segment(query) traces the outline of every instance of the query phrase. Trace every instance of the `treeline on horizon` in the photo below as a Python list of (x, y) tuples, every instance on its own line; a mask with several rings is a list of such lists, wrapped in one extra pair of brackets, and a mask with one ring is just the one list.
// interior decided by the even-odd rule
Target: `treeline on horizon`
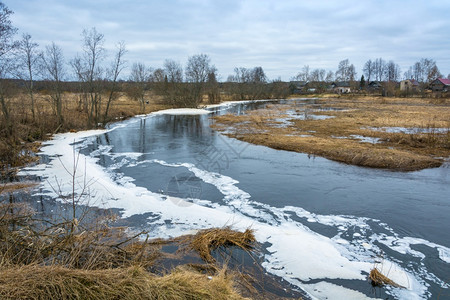
[[(18, 37), (18, 30), (12, 23), (10, 18), (13, 13), (0, 1), (0, 106), (1, 112), (0, 127), (0, 152), (11, 153), (19, 149), (24, 140), (34, 140), (49, 132), (72, 130), (74, 124), (67, 121), (67, 101), (76, 102), (74, 106), (78, 115), (72, 119), (83, 120), (85, 129), (101, 127), (118, 116), (111, 116), (111, 109), (119, 97), (123, 95), (140, 104), (140, 112), (145, 112), (149, 97), (157, 97), (162, 104), (173, 107), (196, 107), (202, 102), (217, 103), (224, 99), (231, 100), (285, 98), (291, 91), (289, 84), (278, 79), (270, 80), (260, 65), (253, 68), (235, 67), (234, 74), (228, 75), (226, 82), (220, 82), (217, 68), (213, 65), (209, 56), (205, 54), (191, 55), (184, 66), (173, 59), (166, 59), (161, 67), (153, 68), (141, 62), (129, 64), (126, 60), (127, 50), (124, 42), (118, 42), (114, 53), (106, 53), (105, 36), (94, 28), (82, 30), (81, 51), (74, 57), (66, 59), (61, 47), (54, 42), (41, 48), (29, 34), (25, 33)], [(347, 59), (340, 61), (336, 72), (310, 68), (306, 65), (290, 80), (329, 83), (337, 81), (363, 82), (358, 80), (354, 65)], [(401, 69), (392, 61), (385, 62), (382, 58), (367, 61), (363, 70), (366, 80), (399, 81)], [(420, 59), (403, 75), (408, 78), (413, 78), (420, 82), (427, 82), (442, 76), (433, 59)], [(38, 98), (46, 101), (48, 108), (44, 115), (37, 107)], [(19, 100), (22, 111), (16, 112)], [(129, 68), (128, 76), (124, 76), (125, 68)], [(18, 134), (22, 129), (25, 133)]]
[[(101, 121), (100, 105), (104, 105), (103, 119), (108, 119), (108, 112), (118, 92), (125, 92), (133, 99), (139, 101), (144, 110), (145, 102), (145, 92), (150, 90), (164, 99), (169, 105), (196, 107), (206, 94), (210, 103), (216, 103), (221, 100), (219, 90), (235, 99), (278, 98), (284, 96), (285, 86), (280, 79), (269, 80), (261, 66), (252, 68), (236, 67), (233, 74), (229, 75), (225, 82), (220, 82), (217, 68), (212, 64), (209, 55), (199, 54), (189, 57), (184, 68), (182, 64), (172, 59), (166, 59), (162, 67), (154, 68), (147, 66), (142, 62), (134, 62), (130, 67), (126, 60), (126, 46), (124, 42), (117, 43), (115, 53), (108, 55), (104, 46), (105, 36), (94, 28), (82, 31), (81, 53), (66, 61), (62, 48), (54, 42), (40, 49), (29, 34), (24, 33), (19, 41), (15, 39), (18, 30), (12, 25), (9, 17), (13, 13), (0, 1), (1, 26), (0, 53), (0, 80), (15, 79), (16, 85), (27, 90), (28, 95), (33, 99), (33, 91), (48, 91), (62, 124), (63, 120), (60, 115), (62, 91), (68, 91), (83, 94), (85, 99), (80, 99), (80, 105), (88, 112), (90, 124), (97, 124)], [(381, 58), (376, 58), (365, 63), (363, 70), (364, 81), (383, 81), (396, 82), (402, 79), (414, 79), (420, 82), (430, 82), (437, 78), (443, 77), (433, 59), (423, 58), (415, 63), (401, 76), (401, 69), (393, 60), (387, 61)], [(305, 65), (291, 80), (308, 82), (359, 81), (355, 66), (347, 59), (340, 61), (335, 72), (322, 69), (310, 69), (309, 65)], [(129, 66), (129, 76), (124, 77), (122, 72)], [(30, 108), (34, 117), (33, 100)], [(5, 105), (2, 99), (2, 110)]]

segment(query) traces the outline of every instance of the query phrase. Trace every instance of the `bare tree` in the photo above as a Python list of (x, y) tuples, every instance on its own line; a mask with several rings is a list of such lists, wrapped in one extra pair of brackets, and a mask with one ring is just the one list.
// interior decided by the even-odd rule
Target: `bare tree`
[(152, 76), (152, 82), (157, 83), (161, 83), (165, 81), (166, 77), (166, 75), (164, 69), (160, 68), (158, 68), (154, 70)]
[(404, 79), (412, 79), (413, 77), (413, 71), (412, 67), (408, 67), (410, 68), (405, 72), (403, 76), (404, 76)]
[(51, 84), (51, 97), (54, 109), (57, 116), (59, 126), (62, 126), (63, 122), (62, 109), (62, 81), (64, 80), (65, 72), (64, 63), (64, 59), (62, 49), (53, 42), (52, 44), (46, 47), (46, 51), (43, 57), (43, 62), (46, 73), (47, 78)]
[(254, 67), (254, 68), (250, 70), (250, 84), (247, 84), (247, 87), (249, 98), (254, 99), (266, 98), (270, 97), (271, 91), (270, 86), (267, 81), (268, 81), (267, 77), (262, 67)]
[(18, 69), (17, 76), (21, 79), (25, 81), (25, 86), (31, 101), (31, 109), (33, 121), (35, 120), (35, 109), (34, 88), (34, 84), (33, 82), (35, 75), (40, 73), (40, 65), (41, 58), (43, 54), (38, 51), (38, 44), (31, 40), (31, 35), (27, 34), (23, 34), (22, 39), (19, 44), (18, 51), (17, 60), (19, 61), (20, 67)]
[(424, 72), (423, 67), (420, 61), (418, 62), (417, 62), (412, 66), (412, 70), (413, 78), (414, 79), (417, 81), (422, 82), (424, 81)]
[(102, 89), (101, 82), (103, 71), (104, 71), (100, 64), (104, 57), (105, 51), (104, 46), (104, 34), (98, 33), (95, 27), (94, 27), (89, 30), (83, 30), (82, 34), (84, 39), (83, 49), (84, 53), (85, 73), (85, 78), (87, 85), (87, 90), (90, 99), (89, 104), (90, 105), (89, 110), (88, 121), (91, 125), (92, 121), (97, 127), (101, 105)]
[(309, 76), (308, 81), (316, 82), (323, 81), (325, 80), (326, 70), (322, 69), (315, 69), (311, 71)]
[(386, 72), (385, 79), (388, 81), (396, 82), (400, 80), (400, 76), (401, 70), (399, 65), (394, 62), (395, 61), (390, 60), (386, 65)]
[(349, 67), (348, 73), (348, 77), (349, 81), (355, 81), (356, 79), (357, 73), (355, 68), (353, 64), (352, 63)]
[(331, 70), (327, 72), (325, 79), (326, 82), (332, 82), (334, 79), (334, 74)]
[(105, 57), (104, 39), (104, 35), (98, 32), (95, 27), (94, 27), (89, 30), (83, 30), (82, 34), (83, 38), (83, 52), (82, 56), (76, 56), (71, 62), (72, 67), (81, 83), (81, 87), (83, 95), (84, 104), (88, 117), (88, 126), (98, 126), (102, 101), (103, 81), (103, 76), (104, 70), (101, 65), (101, 64)]
[(129, 97), (137, 101), (139, 101), (140, 105), (141, 113), (145, 113), (145, 106), (146, 102), (145, 97), (145, 93), (148, 88), (152, 72), (152, 70), (146, 67), (144, 63), (137, 62), (139, 63), (133, 63), (129, 79), (131, 81), (126, 91)]
[(435, 62), (433, 62), (433, 64), (429, 66), (426, 71), (427, 71), (427, 82), (429, 83), (436, 79), (443, 77), (439, 70)]
[(13, 27), (10, 18), (10, 16), (14, 13), (6, 7), (1, 1), (0, 3), (0, 59), (4, 59), (4, 57), (18, 46), (18, 43), (13, 40), (13, 38), (17, 31), (17, 28)]
[(348, 59), (346, 59), (339, 62), (338, 69), (336, 72), (336, 80), (341, 81), (354, 81), (357, 73), (356, 74), (355, 68), (353, 64), (350, 64)]
[(309, 79), (310, 73), (310, 69), (309, 65), (304, 65), (302, 69), (295, 77), (296, 80), (301, 81), (309, 81), (310, 77)]
[(183, 70), (181, 64), (178, 63), (173, 60), (166, 59), (164, 63), (164, 71), (167, 76), (167, 80), (172, 83), (178, 83), (183, 82)]
[(266, 83), (267, 81), (267, 77), (262, 67), (254, 67), (251, 73), (252, 81), (252, 82), (257, 83)]
[(186, 69), (186, 80), (189, 82), (199, 83), (203, 83), (207, 81), (208, 74), (210, 70), (210, 59), (208, 55), (204, 54), (197, 54), (199, 55), (194, 55), (188, 58)]
[(167, 76), (163, 68), (156, 68), (151, 75), (150, 82), (151, 80), (152, 89), (158, 94), (162, 95), (165, 93), (165, 89), (167, 84)]
[(158, 91), (163, 95), (165, 102), (173, 106), (184, 106), (186, 96), (186, 92), (183, 83), (183, 69), (180, 63), (170, 59), (166, 59), (164, 63), (163, 73), (164, 75), (164, 84), (158, 86), (163, 87)]
[(235, 67), (234, 70), (235, 74), (229, 76), (229, 81), (239, 83), (246, 83), (251, 82), (252, 79), (250, 78), (252, 77), (251, 70), (244, 67)]
[(372, 77), (374, 73), (374, 63), (370, 58), (365, 64), (363, 70), (363, 72), (367, 79), (367, 82), (370, 82)]
[(227, 85), (227, 89), (231, 94), (235, 96), (237, 95), (239, 100), (250, 99), (256, 99), (265, 97), (269, 97), (271, 93), (269, 84), (267, 82), (267, 77), (262, 67), (255, 67), (251, 69), (243, 67), (236, 67), (234, 70), (235, 74), (228, 77), (229, 84)]
[(234, 75), (229, 75), (227, 81), (230, 83), (226, 86), (228, 91), (231, 95), (238, 95), (238, 99), (242, 100), (247, 98), (247, 90), (246, 92), (247, 85), (251, 80), (251, 72), (249, 69), (242, 67), (235, 67), (234, 70)]
[(381, 58), (377, 58), (374, 63), (374, 70), (375, 80), (380, 81), (381, 81), (384, 79), (386, 71), (386, 62)]
[(5, 80), (12, 70), (13, 68), (13, 61), (11, 57), (11, 52), (19, 45), (12, 39), (18, 30), (11, 24), (10, 17), (13, 12), (6, 7), (1, 1), (0, 4), (0, 101), (2, 113), (5, 120), (6, 130), (7, 135), (11, 136), (13, 132), (13, 126), (10, 114), (8, 102), (9, 92), (7, 81)]
[(308, 81), (316, 82), (319, 81), (319, 69), (315, 69), (311, 71), (309, 76)]
[(442, 76), (437, 66), (435, 61), (433, 59), (423, 58), (418, 61), (411, 67), (412, 71), (412, 77), (416, 80), (420, 82), (428, 82), (428, 83)]
[(123, 58), (126, 52), (125, 43), (120, 41), (117, 45), (117, 50), (114, 61), (111, 65), (111, 67), (108, 71), (109, 87), (109, 93), (103, 118), (103, 124), (107, 121), (109, 110), (112, 103), (115, 99), (117, 94), (117, 81), (121, 72), (122, 72), (125, 67), (126, 63)]
[[(429, 82), (432, 80), (433, 74), (434, 73), (436, 73), (437, 66), (434, 60), (425, 58), (422, 58), (420, 62), (422, 66), (424, 78), (423, 79), (424, 82)], [(438, 69), (437, 72), (439, 72)]]
[(319, 81), (323, 82), (324, 80), (325, 82), (326, 74), (326, 70), (324, 69), (319, 69)]
[(210, 65), (210, 59), (208, 55), (204, 54), (197, 54), (199, 55), (194, 55), (188, 58), (185, 75), (186, 75), (186, 79), (190, 84), (190, 90), (191, 98), (188, 104), (186, 105), (196, 107), (202, 101), (203, 93), (205, 88), (205, 84), (208, 79), (208, 74), (211, 74), (211, 69), (216, 67)]
[(77, 80), (78, 93), (78, 110), (81, 111), (83, 110), (87, 115), (88, 111), (88, 98), (87, 94), (85, 90), (85, 72), (83, 64), (81, 57), (77, 55), (75, 58), (70, 61), (70, 64), (75, 75)]

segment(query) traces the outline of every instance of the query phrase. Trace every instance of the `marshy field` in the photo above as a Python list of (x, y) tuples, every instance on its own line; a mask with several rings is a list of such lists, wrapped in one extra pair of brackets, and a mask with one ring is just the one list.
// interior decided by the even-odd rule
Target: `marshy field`
[(248, 142), (268, 146), (272, 148), (306, 153), (353, 165), (404, 171), (409, 171), (441, 166), (450, 156), (450, 101), (446, 99), (359, 97), (347, 97), (343, 96), (308, 99), (268, 105), (263, 109), (254, 110), (242, 115), (229, 114), (215, 117), (213, 128), (231, 137)]

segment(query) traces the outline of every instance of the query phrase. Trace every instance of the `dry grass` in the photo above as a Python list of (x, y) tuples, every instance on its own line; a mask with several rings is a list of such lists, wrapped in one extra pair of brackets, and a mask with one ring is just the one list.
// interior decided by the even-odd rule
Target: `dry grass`
[(395, 287), (404, 288), (406, 288), (396, 283), (384, 275), (376, 268), (375, 268), (373, 269), (372, 269), (369, 275), (369, 279), (371, 280), (372, 285), (377, 286), (389, 285)]
[(8, 193), (14, 192), (20, 190), (29, 190), (37, 185), (37, 183), (35, 182), (11, 182), (13, 183), (8, 183), (0, 184), (0, 194), (5, 193), (5, 194)]
[(0, 203), (0, 268), (5, 267), (30, 264), (49, 265), (58, 265), (73, 268), (91, 270), (98, 269), (122, 267), (137, 265), (148, 267), (152, 265), (160, 255), (159, 248), (154, 245), (143, 242), (136, 238), (142, 234), (130, 237), (125, 228), (121, 227), (111, 227), (108, 219), (98, 220), (88, 227), (76, 224), (76, 220), (59, 223), (52, 223), (34, 219), (34, 212), (24, 203)]
[[(219, 247), (237, 246), (247, 250), (255, 240), (252, 231), (248, 230), (243, 233), (234, 231), (229, 228), (205, 230), (194, 236), (182, 237), (178, 240), (192, 241), (190, 250), (198, 251), (199, 256), (207, 261), (206, 265), (197, 264), (197, 268), (184, 264), (167, 271), (158, 264), (161, 259), (170, 259), (171, 254), (166, 255), (162, 250), (162, 246), (172, 241), (139, 239), (144, 233), (139, 233), (133, 236), (124, 228), (111, 226), (114, 218), (101, 219), (86, 227), (74, 221), (53, 224), (34, 219), (34, 212), (27, 204), (1, 202), (0, 207), (0, 299), (244, 299), (241, 292), (248, 287), (240, 281), (243, 277), (240, 273), (227, 270), (224, 266), (208, 264), (213, 259), (209, 252)], [(263, 294), (253, 291), (256, 298)], [(152, 270), (157, 270), (160, 275), (156, 275)], [(182, 262), (182, 256), (175, 259)]]
[(202, 230), (193, 236), (184, 237), (182, 242), (187, 243), (187, 248), (196, 251), (203, 260), (209, 263), (214, 263), (215, 260), (211, 253), (218, 248), (223, 247), (236, 246), (245, 251), (250, 251), (256, 242), (256, 239), (252, 229), (247, 229), (243, 232), (233, 230), (229, 227), (222, 228), (214, 228)]
[(233, 287), (233, 278), (223, 270), (215, 276), (209, 276), (183, 269), (177, 269), (164, 276), (154, 276), (141, 267), (133, 267), (112, 269), (90, 270), (69, 269), (61, 266), (53, 266), (45, 267), (34, 265), (29, 265), (18, 268), (0, 270), (0, 298), (5, 299), (181, 299), (245, 299), (238, 294)]
[[(274, 148), (311, 154), (325, 157), (337, 161), (360, 166), (408, 171), (440, 166), (443, 158), (450, 156), (450, 103), (447, 98), (437, 104), (431, 103), (425, 99), (359, 97), (350, 99), (340, 98), (329, 98), (317, 100), (311, 103), (300, 106), (291, 104), (269, 106), (265, 109), (249, 112), (242, 116), (227, 115), (216, 117), (216, 123), (212, 126), (219, 130), (232, 130), (228, 135), (247, 142), (264, 145)], [(280, 127), (280, 122), (276, 119), (283, 118), (289, 120), (288, 111), (295, 110), (299, 115), (308, 114), (333, 116), (333, 118), (317, 120), (311, 118), (301, 119), (291, 119), (290, 126)], [(419, 128), (417, 132), (411, 134), (403, 133), (391, 133), (373, 128), (394, 127)], [(380, 143), (363, 143), (352, 136), (360, 136), (379, 139)], [(448, 128), (442, 133), (434, 128)], [(326, 110), (327, 108), (340, 109), (340, 110)], [(420, 130), (430, 131), (422, 134)]]
[[(49, 95), (42, 93), (36, 93), (35, 98), (35, 117), (34, 121), (30, 110), (31, 104), (29, 97), (25, 94), (17, 93), (15, 96), (8, 100), (11, 118), (13, 125), (13, 136), (8, 136), (3, 118), (0, 118), (0, 178), (13, 177), (16, 167), (20, 167), (34, 161), (35, 157), (30, 154), (38, 148), (39, 144), (35, 144), (36, 141), (45, 140), (51, 137), (52, 134), (59, 132), (84, 130), (93, 128), (98, 125), (89, 125), (87, 113), (78, 104), (78, 94), (65, 92), (63, 95), (63, 106), (62, 113), (64, 121), (63, 125), (59, 127), (57, 118), (50, 101)], [(123, 93), (112, 103), (108, 117), (105, 121), (102, 114), (100, 122), (110, 122), (119, 121), (142, 113), (138, 102), (130, 99)], [(145, 114), (158, 110), (168, 108), (168, 106), (161, 104), (161, 99), (156, 96), (148, 94), (148, 103), (145, 108)], [(105, 107), (104, 103), (101, 108), (101, 114), (104, 113)]]

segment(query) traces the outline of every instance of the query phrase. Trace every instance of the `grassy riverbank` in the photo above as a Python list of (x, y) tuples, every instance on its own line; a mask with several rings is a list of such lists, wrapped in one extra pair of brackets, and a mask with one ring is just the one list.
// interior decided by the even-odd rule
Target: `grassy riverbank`
[[(151, 240), (146, 238), (147, 233), (130, 233), (129, 228), (115, 226), (115, 217), (97, 219), (91, 218), (89, 222), (80, 222), (76, 219), (65, 219), (43, 220), (25, 203), (15, 201), (15, 194), (34, 187), (35, 182), (4, 182), (0, 187), (0, 261), (0, 298), (5, 299), (213, 299), (268, 299), (288, 297), (299, 293), (285, 291), (274, 278), (267, 275), (259, 264), (254, 264), (253, 254), (258, 248), (252, 231), (239, 232), (228, 228), (216, 228), (200, 231), (195, 235), (185, 236), (170, 240)], [(45, 97), (38, 98), (37, 103), (41, 104), (37, 120), (30, 121), (25, 109), (21, 109), (22, 98), (18, 97), (14, 113), (16, 120), (23, 119), (15, 124), (14, 147), (6, 140), (2, 140), (2, 154), (6, 156), (10, 153), (14, 154), (11, 160), (2, 160), (3, 166), (9, 171), (3, 173), (5, 179), (12, 179), (16, 169), (36, 159), (34, 155), (39, 149), (40, 141), (51, 137), (53, 133), (91, 129), (87, 125), (85, 113), (77, 108), (76, 94), (70, 94), (65, 97), (71, 99), (64, 108), (64, 126), (59, 127), (52, 111), (47, 109)], [(116, 101), (110, 113), (110, 121), (121, 120), (142, 113), (139, 104), (122, 95)], [(229, 266), (233, 251), (243, 251), (252, 266)], [(160, 103), (157, 98), (150, 98), (144, 113), (170, 108)]]
[(269, 105), (264, 109), (249, 112), (241, 116), (230, 115), (218, 116), (213, 127), (231, 137), (248, 142), (267, 146), (272, 148), (306, 153), (353, 165), (403, 171), (409, 171), (441, 166), (445, 158), (450, 157), (450, 99), (443, 99), (403, 98), (357, 97), (333, 97), (295, 103)]
[(65, 100), (62, 109), (63, 124), (59, 124), (57, 117), (50, 102), (49, 97), (45, 92), (40, 93), (36, 93), (34, 98), (35, 104), (35, 117), (33, 118), (29, 109), (31, 105), (30, 99), (27, 95), (20, 93), (11, 98), (9, 103), (10, 109), (9, 113), (12, 124), (12, 134), (7, 133), (6, 128), (0, 129), (0, 180), (4, 181), (14, 176), (16, 170), (36, 159), (34, 155), (40, 148), (40, 141), (48, 139), (55, 133), (93, 129), (104, 127), (105, 124), (126, 119), (139, 114), (147, 113), (171, 107), (163, 103), (157, 96), (149, 94), (148, 101), (143, 110), (138, 101), (134, 101), (123, 93), (119, 94), (111, 106), (107, 117), (102, 117), (102, 123), (93, 125), (88, 122), (88, 115), (86, 109), (80, 101), (81, 95), (74, 93), (65, 92), (63, 96)]
[[(0, 298), (5, 299), (246, 299), (243, 295), (264, 295), (254, 289), (246, 274), (238, 272), (216, 262), (211, 255), (214, 251), (231, 247), (236, 247), (250, 253), (255, 246), (256, 241), (252, 231), (238, 232), (225, 227), (200, 231), (196, 234), (171, 240), (145, 240), (146, 232), (131, 234), (123, 227), (110, 226), (115, 220), (111, 217), (104, 217), (88, 224), (78, 224), (76, 219), (56, 223), (46, 222), (35, 218), (33, 211), (25, 203), (0, 203)], [(175, 245), (178, 250), (171, 253), (162, 250), (166, 245)], [(171, 263), (171, 268), (165, 268), (163, 264)], [(189, 260), (197, 262), (188, 265)]]
[(118, 226), (116, 216), (104, 212), (100, 214), (93, 209), (88, 211), (84, 221), (54, 217), (50, 220), (38, 216), (25, 202), (3, 201), (0, 204), (0, 299), (7, 299), (268, 299), (299, 299), (299, 293), (287, 290), (272, 277), (267, 275), (264, 270), (257, 262), (256, 256), (259, 246), (251, 229), (240, 232), (228, 227), (200, 230), (193, 234), (181, 236), (173, 239), (148, 239), (149, 232), (133, 232), (127, 227)]

